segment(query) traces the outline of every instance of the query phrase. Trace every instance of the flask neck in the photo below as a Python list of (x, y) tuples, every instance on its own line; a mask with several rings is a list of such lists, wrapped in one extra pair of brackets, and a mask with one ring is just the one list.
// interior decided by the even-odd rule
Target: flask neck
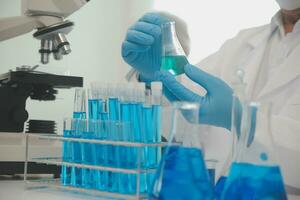
[(163, 55), (184, 55), (185, 57), (185, 52), (184, 52), (182, 47), (178, 39), (176, 32), (175, 26), (175, 22), (168, 22), (162, 25), (162, 41)]

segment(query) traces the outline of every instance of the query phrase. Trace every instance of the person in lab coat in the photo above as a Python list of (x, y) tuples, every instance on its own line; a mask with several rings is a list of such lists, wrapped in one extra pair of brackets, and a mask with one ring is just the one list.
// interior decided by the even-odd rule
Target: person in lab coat
[[(159, 80), (163, 82), (165, 96), (171, 101), (195, 101), (201, 103), (200, 116), (200, 123), (210, 125), (212, 133), (230, 131), (231, 119), (232, 95), (232, 83), (235, 78), (237, 69), (243, 69), (245, 73), (246, 93), (251, 100), (262, 102), (271, 102), (273, 106), (271, 122), (274, 140), (288, 192), (300, 195), (300, 93), (300, 0), (276, 0), (281, 8), (268, 25), (248, 29), (240, 31), (237, 36), (225, 42), (219, 50), (194, 66), (189, 64), (185, 66), (185, 73), (189, 80), (184, 80), (180, 83), (168, 72), (159, 72), (161, 56), (161, 35), (160, 24), (166, 21), (168, 17), (155, 13), (148, 13), (130, 27), (122, 46), (122, 56), (126, 62), (139, 72), (139, 80)], [(179, 39), (185, 48), (185, 34), (179, 34)], [(201, 96), (201, 91), (196, 90), (203, 87), (207, 93)], [(222, 139), (214, 138), (215, 142), (222, 145)]]

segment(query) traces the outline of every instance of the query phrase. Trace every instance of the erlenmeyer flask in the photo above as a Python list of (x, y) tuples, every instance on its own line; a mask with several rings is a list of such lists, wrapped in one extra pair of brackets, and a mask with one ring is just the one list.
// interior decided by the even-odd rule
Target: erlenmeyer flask
[(177, 37), (175, 27), (175, 22), (171, 21), (173, 22), (168, 22), (161, 25), (162, 33), (162, 53), (161, 70), (165, 70), (170, 72), (173, 75), (179, 75), (184, 73), (184, 66), (189, 63), (188, 62), (184, 51)]
[(190, 199), (188, 200), (199, 199), (208, 200), (213, 199), (213, 188), (203, 157), (204, 150), (199, 131), (198, 121), (199, 108), (199, 104), (181, 102), (173, 103), (172, 124), (168, 139), (168, 145), (164, 150), (164, 155), (159, 165), (155, 175), (154, 181), (150, 190), (149, 199), (172, 199), (181, 200)]
[(244, 71), (240, 69), (236, 71), (236, 80), (231, 84), (233, 84), (234, 94), (233, 92), (232, 115), (231, 130), (230, 139), (230, 143), (231, 147), (227, 157), (219, 175), (215, 188), (215, 195), (217, 200), (221, 199), (221, 196), (223, 192), (227, 178), (229, 174), (231, 165), (234, 159), (234, 155), (236, 147), (236, 143), (237, 139), (236, 138), (240, 133), (240, 127), (241, 113), (242, 115), (241, 108), (241, 102), (245, 102), (246, 94), (245, 95), (246, 84), (244, 81)]
[(245, 101), (236, 101), (235, 105), (236, 109), (239, 109), (239, 112), (233, 112), (233, 133), (235, 137), (234, 161), (231, 165), (230, 172), (225, 184), (221, 199), (226, 200), (233, 200), (237, 199), (242, 200), (246, 199), (257, 200), (263, 199), (274, 200), (283, 200), (287, 198), (282, 177), (279, 166), (276, 160), (270, 128), (270, 114), (271, 108), (270, 104), (261, 104), (253, 102), (248, 103)]

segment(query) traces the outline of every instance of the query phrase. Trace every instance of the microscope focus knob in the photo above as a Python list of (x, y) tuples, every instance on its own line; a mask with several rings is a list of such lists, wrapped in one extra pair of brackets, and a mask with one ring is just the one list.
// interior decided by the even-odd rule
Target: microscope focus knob
[(13, 113), (13, 120), (17, 123), (24, 123), (28, 118), (28, 113), (25, 109), (19, 108), (18, 108), (14, 110)]

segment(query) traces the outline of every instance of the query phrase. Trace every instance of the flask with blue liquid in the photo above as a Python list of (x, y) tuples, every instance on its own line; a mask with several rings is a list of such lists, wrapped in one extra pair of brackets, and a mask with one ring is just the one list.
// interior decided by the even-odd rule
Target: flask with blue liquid
[(197, 135), (200, 134), (198, 123), (199, 104), (184, 102), (177, 102), (172, 105), (172, 124), (168, 139), (168, 146), (164, 149), (164, 153), (155, 175), (154, 180), (149, 195), (149, 199), (172, 199), (183, 200), (187, 199), (192, 200), (197, 199), (209, 200), (214, 199), (213, 185), (211, 181), (205, 164), (203, 144)]
[(170, 21), (170, 22), (163, 23), (161, 26), (162, 34), (162, 51), (161, 70), (165, 70), (171, 73), (171, 74), (175, 76), (180, 75), (184, 73), (184, 66), (189, 63), (187, 59), (186, 55), (178, 39), (176, 32), (175, 26), (175, 22), (174, 21)]
[(221, 195), (221, 199), (226, 200), (250, 199), (257, 200), (263, 199), (274, 200), (283, 200), (287, 199), (283, 178), (281, 173), (280, 166), (278, 165), (275, 151), (273, 147), (273, 141), (270, 129), (271, 105), (266, 103), (265, 104), (254, 102), (250, 102), (240, 99), (240, 101), (236, 101), (235, 108), (235, 112), (233, 112), (233, 122), (232, 131), (235, 137), (234, 148), (234, 156), (229, 173), (228, 177), (225, 182), (224, 189)]

